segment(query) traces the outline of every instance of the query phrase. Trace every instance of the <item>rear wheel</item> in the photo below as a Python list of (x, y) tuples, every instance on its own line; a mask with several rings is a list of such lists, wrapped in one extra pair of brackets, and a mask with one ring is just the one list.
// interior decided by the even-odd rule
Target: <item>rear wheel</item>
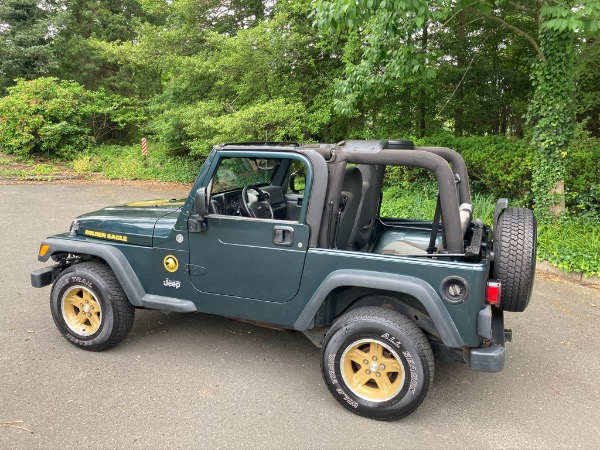
[(356, 414), (379, 420), (393, 420), (401, 418), (413, 412), (423, 401), (433, 380), (434, 370), (433, 355), (429, 344), (421, 329), (406, 317), (398, 312), (377, 307), (363, 307), (349, 312), (336, 321), (328, 333), (323, 344), (322, 363), (322, 373), (329, 390), (340, 404)]
[(135, 310), (128, 300), (113, 272), (107, 265), (99, 262), (84, 262), (73, 266), (65, 270), (55, 282), (52, 289), (50, 303), (52, 315), (57, 327), (66, 339), (74, 345), (87, 350), (98, 351), (114, 346), (126, 336), (130, 330), (134, 320)]
[(499, 306), (503, 311), (522, 312), (528, 305), (531, 297), (535, 272), (537, 243), (537, 224), (532, 211), (525, 208), (506, 208), (500, 216), (494, 234), (494, 247), (495, 257), (493, 274), (495, 279), (499, 280), (502, 284), (502, 290)]

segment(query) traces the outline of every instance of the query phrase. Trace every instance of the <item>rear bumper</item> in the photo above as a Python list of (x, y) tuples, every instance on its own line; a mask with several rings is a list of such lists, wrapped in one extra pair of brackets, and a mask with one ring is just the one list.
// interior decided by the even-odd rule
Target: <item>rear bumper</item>
[(505, 348), (503, 311), (494, 308), (491, 323), (492, 336), (490, 346), (471, 348), (463, 352), (463, 357), (471, 370), (483, 372), (498, 372), (502, 370), (504, 366), (505, 356)]
[(58, 265), (54, 266), (46, 267), (31, 272), (31, 286), (38, 288), (44, 287), (51, 284), (55, 280), (58, 275), (60, 271)]

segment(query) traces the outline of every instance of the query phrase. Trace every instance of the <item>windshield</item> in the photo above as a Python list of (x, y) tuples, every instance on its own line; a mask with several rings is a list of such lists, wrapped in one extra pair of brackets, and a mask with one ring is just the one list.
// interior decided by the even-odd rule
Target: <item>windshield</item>
[(249, 185), (257, 185), (261, 186), (270, 184), (274, 174), (280, 163), (280, 159), (269, 159), (236, 157), (234, 158), (225, 158), (221, 160), (213, 181), (213, 192), (217, 193), (240, 189)]

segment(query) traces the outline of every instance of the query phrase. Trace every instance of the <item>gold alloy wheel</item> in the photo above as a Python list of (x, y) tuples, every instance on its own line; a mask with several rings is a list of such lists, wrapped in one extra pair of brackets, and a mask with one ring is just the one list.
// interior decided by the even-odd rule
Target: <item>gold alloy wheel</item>
[(81, 336), (90, 336), (97, 332), (101, 325), (102, 315), (100, 304), (90, 290), (82, 286), (73, 286), (62, 296), (62, 312), (64, 321), (72, 332)]
[(391, 399), (401, 390), (405, 380), (405, 373), (397, 352), (386, 344), (372, 339), (362, 339), (354, 343), (345, 350), (340, 360), (342, 377), (347, 385), (355, 395), (365, 400), (376, 402), (381, 402)]

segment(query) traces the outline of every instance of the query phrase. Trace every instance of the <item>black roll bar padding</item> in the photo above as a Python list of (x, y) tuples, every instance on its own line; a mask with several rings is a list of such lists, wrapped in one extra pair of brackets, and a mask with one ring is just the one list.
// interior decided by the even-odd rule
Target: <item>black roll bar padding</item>
[(441, 156), (451, 165), (453, 169), (459, 176), (461, 181), (458, 183), (459, 203), (467, 203), (472, 204), (468, 175), (466, 165), (462, 156), (454, 150), (443, 147), (415, 147), (415, 150), (429, 152)]
[(433, 172), (438, 183), (442, 212), (444, 232), (447, 241), (446, 250), (451, 253), (463, 253), (464, 245), (460, 220), (458, 199), (453, 171), (444, 157), (432, 151), (416, 150), (388, 150), (377, 153), (346, 153), (347, 163), (362, 164), (370, 164), (391, 165), (424, 168)]

